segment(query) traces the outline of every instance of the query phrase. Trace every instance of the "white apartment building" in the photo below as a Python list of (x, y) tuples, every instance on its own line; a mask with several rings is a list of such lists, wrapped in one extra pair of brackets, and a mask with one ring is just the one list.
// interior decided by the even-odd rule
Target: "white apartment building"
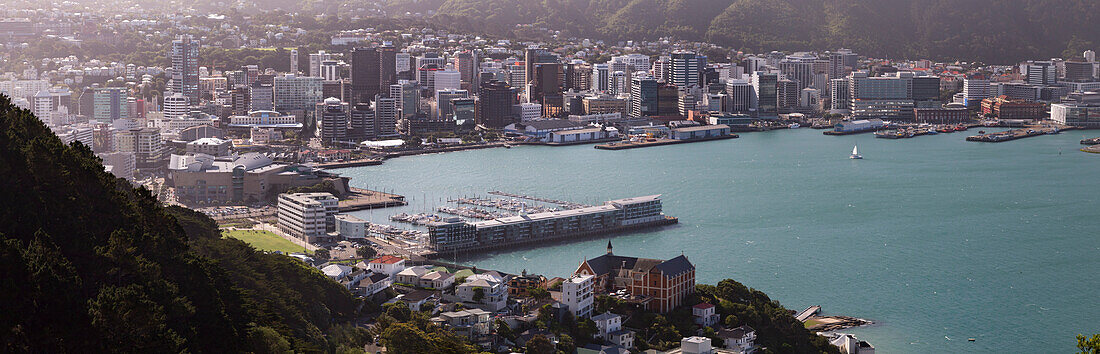
[(576, 275), (566, 280), (562, 283), (561, 298), (561, 302), (567, 306), (569, 311), (577, 318), (586, 318), (590, 317), (593, 309), (594, 297), (594, 281), (595, 277), (592, 275)]
[(344, 214), (335, 215), (336, 229), (337, 233), (342, 237), (346, 239), (364, 239), (367, 235), (369, 226), (369, 222), (366, 221), (351, 215)]
[(278, 203), (278, 222), (279, 228), (290, 235), (301, 239), (307, 242), (315, 242), (327, 236), (327, 226), (329, 218), (334, 218), (335, 213), (338, 209), (338, 200), (329, 193), (284, 193), (279, 196)]

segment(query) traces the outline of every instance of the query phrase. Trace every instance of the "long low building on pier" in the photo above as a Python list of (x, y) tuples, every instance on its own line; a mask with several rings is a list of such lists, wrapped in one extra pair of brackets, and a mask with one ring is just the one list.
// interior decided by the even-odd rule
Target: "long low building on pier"
[(450, 252), (491, 249), (553, 240), (586, 237), (640, 227), (655, 226), (675, 223), (676, 219), (663, 215), (660, 195), (654, 195), (608, 201), (603, 205), (560, 211), (530, 214), (473, 222), (468, 222), (456, 217), (447, 218), (442, 221), (429, 224), (429, 248), (438, 254)]

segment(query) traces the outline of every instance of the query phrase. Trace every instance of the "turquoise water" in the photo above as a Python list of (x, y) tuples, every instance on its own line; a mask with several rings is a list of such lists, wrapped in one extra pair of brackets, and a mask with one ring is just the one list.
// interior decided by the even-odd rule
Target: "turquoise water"
[[(680, 225), (614, 237), (615, 253), (665, 259), (683, 253), (696, 265), (698, 282), (711, 284), (728, 277), (761, 290), (793, 310), (821, 304), (825, 313), (866, 318), (877, 324), (848, 331), (875, 345), (879, 352), (1069, 352), (1074, 350), (1076, 333), (1100, 333), (1100, 197), (1100, 156), (1077, 151), (1083, 133), (1091, 137), (1098, 133), (1075, 131), (996, 144), (967, 142), (962, 139), (974, 131), (898, 140), (875, 139), (869, 134), (839, 137), (823, 136), (820, 131), (803, 129), (743, 134), (737, 139), (619, 151), (601, 151), (588, 146), (493, 149), (398, 158), (383, 165), (339, 170), (358, 187), (381, 188), (408, 196), (411, 203), (405, 207), (355, 214), (389, 224), (385, 217), (398, 212), (428, 211), (441, 204), (438, 200), (496, 190), (590, 203), (631, 196), (662, 194), (666, 214), (680, 217)], [(607, 240), (592, 240), (457, 259), (464, 263), (510, 272), (526, 270), (552, 276), (568, 276), (583, 258), (601, 255)], [(854, 144), (858, 144), (865, 160), (847, 159)]]

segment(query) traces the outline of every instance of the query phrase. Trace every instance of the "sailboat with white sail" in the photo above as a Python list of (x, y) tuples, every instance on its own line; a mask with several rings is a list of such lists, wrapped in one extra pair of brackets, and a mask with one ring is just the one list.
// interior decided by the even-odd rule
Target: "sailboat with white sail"
[(854, 146), (852, 152), (850, 156), (850, 159), (863, 159), (863, 158), (858, 152), (858, 146)]

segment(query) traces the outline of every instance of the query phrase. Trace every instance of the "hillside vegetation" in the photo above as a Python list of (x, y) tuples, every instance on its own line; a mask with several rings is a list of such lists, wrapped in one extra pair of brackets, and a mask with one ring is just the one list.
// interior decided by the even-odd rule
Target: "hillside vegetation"
[(513, 31), (516, 24), (534, 24), (574, 35), (616, 40), (654, 39), (669, 36), (680, 39), (709, 41), (734, 48), (754, 51), (822, 49), (848, 47), (869, 55), (897, 57), (972, 60), (1001, 63), (1009, 63), (1023, 59), (1057, 57), (1069, 48), (1076, 54), (1095, 45), (1094, 40), (1100, 36), (1100, 1), (1009, 0), (967, 1), (935, 0), (882, 0), (870, 1), (848, 0), (446, 0), (440, 5), (435, 20), (466, 30), (503, 33)]
[(334, 351), (359, 348), (372, 338), (365, 331), (346, 324), (357, 315), (359, 303), (348, 291), (319, 272), (287, 256), (258, 252), (240, 240), (222, 237), (213, 220), (189, 209), (162, 207), (150, 193), (108, 173), (90, 148), (79, 143), (65, 145), (28, 111), (15, 108), (7, 98), (0, 95), (0, 173), (6, 181), (0, 184), (0, 313), (0, 351), (7, 352), (298, 352)]

